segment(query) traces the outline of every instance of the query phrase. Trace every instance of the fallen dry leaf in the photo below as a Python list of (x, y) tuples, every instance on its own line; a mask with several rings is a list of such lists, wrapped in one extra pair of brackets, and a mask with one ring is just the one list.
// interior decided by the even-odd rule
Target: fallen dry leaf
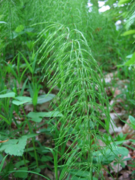
[[(111, 83), (112, 79), (116, 79), (118, 72), (116, 71), (112, 73), (107, 73), (109, 74), (105, 75), (104, 79), (106, 83)], [(118, 78), (117, 79), (118, 81)]]

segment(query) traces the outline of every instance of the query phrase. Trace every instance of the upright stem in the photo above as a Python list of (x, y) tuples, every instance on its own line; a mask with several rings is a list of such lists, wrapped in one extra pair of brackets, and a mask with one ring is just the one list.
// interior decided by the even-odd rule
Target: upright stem
[(54, 162), (55, 176), (56, 180), (60, 180), (58, 178), (58, 152), (57, 154), (58, 150), (58, 147), (56, 150), (56, 153), (54, 153)]
[(10, 29), (10, 33), (12, 38), (13, 52), (13, 58), (14, 56), (14, 43), (13, 38), (12, 25), (12, 15), (11, 4), (10, 0), (8, 0), (8, 4), (9, 12), (9, 20), (10, 24), (9, 22), (10, 26), (9, 25)]

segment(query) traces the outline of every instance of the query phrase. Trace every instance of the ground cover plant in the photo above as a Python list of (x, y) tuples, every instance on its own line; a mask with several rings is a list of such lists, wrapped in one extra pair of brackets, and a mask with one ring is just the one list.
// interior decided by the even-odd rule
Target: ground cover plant
[[(135, 100), (134, 91), (134, 39), (134, 21), (135, 21), (133, 8), (135, 5), (132, 0), (122, 0), (118, 2), (113, 0), (104, 2), (110, 6), (110, 10), (103, 13), (99, 13), (98, 1), (92, 1), (92, 10), (90, 13), (86, 1), (74, 0), (40, 1), (12, 0), (2, 0), (0, 3), (0, 63), (1, 67), (0, 78), (0, 170), (0, 179), (13, 179), (17, 180), (21, 179), (74, 180), (125, 179), (133, 179), (135, 167), (134, 159), (135, 155), (135, 142), (134, 138), (135, 120), (134, 104)], [(117, 20), (121, 20), (121, 26), (116, 30), (115, 24)], [(126, 25), (123, 21), (127, 18)], [(126, 57), (131, 59), (127, 61)]]

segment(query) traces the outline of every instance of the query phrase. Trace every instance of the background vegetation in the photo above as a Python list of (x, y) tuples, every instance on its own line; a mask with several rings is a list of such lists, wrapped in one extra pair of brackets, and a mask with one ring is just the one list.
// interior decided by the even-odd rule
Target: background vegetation
[[(55, 1), (21, 0), (0, 0), (0, 63), (1, 67), (0, 76), (0, 106), (1, 110), (0, 115), (0, 159), (1, 163), (0, 168), (0, 175), (1, 179), (38, 179), (75, 180), (79, 179), (90, 180), (105, 179), (104, 170), (114, 179), (119, 179), (111, 174), (105, 165), (110, 165), (112, 161), (116, 164), (121, 164), (124, 168), (123, 157), (128, 156), (128, 148), (123, 146), (127, 136), (115, 134), (115, 136), (111, 136), (110, 131), (112, 124), (110, 120), (110, 106), (109, 102), (111, 98), (106, 91), (108, 87), (104, 78), (106, 74), (117, 72), (117, 77), (122, 80), (129, 79), (127, 90), (120, 94), (121, 98), (125, 98), (124, 108), (129, 112), (132, 129), (134, 129), (134, 110), (135, 98), (134, 91), (135, 83), (134, 76), (135, 48), (134, 44), (135, 32), (135, 3), (131, 0), (122, 0), (118, 1), (114, 0), (105, 1), (105, 5), (109, 5), (110, 9), (100, 14), (98, 0), (91, 1), (92, 5), (91, 12), (87, 6), (87, 0), (59, 0)], [(116, 27), (118, 20), (121, 24)], [(102, 147), (100, 141), (104, 144)], [(115, 81), (113, 85), (115, 88)]]

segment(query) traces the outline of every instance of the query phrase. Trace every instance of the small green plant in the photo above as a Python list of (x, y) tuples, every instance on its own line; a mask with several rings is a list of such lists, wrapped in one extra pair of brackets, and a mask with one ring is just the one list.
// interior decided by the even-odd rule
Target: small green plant
[[(52, 111), (50, 112), (30, 112), (25, 119), (29, 128), (30, 133), (27, 133), (27, 135), (23, 135), (20, 137), (16, 139), (11, 139), (10, 136), (2, 136), (3, 139), (9, 139), (7, 140), (3, 140), (3, 142), (0, 146), (0, 151), (3, 152), (3, 151), (7, 154), (11, 155), (12, 156), (23, 156), (24, 160), (24, 165), (26, 165), (26, 162), (25, 155), (24, 155), (27, 142), (28, 137), (29, 138), (32, 138), (33, 148), (34, 154), (33, 154), (36, 161), (36, 167), (39, 168), (38, 162), (40, 162), (40, 160), (37, 153), (35, 142), (35, 138), (33, 138), (37, 135), (35, 134), (33, 129), (34, 129), (29, 122), (30, 121), (34, 121), (32, 122), (37, 123), (41, 122), (43, 117), (47, 117), (50, 118), (55, 117), (53, 118), (60, 117), (63, 115), (58, 111)], [(32, 98), (23, 96), (19, 96), (15, 97), (15, 93), (13, 92), (9, 92), (5, 94), (1, 94), (0, 97), (6, 99), (12, 98), (15, 100), (12, 100), (12, 104), (16, 106), (23, 106), (23, 104), (30, 103), (34, 104), (33, 103)], [(14, 177), (23, 178), (27, 178), (28, 174), (28, 168), (27, 166), (25, 167), (16, 168), (19, 169), (14, 173)], [(41, 104), (50, 100), (55, 96), (52, 95), (45, 95), (43, 96), (38, 98), (37, 103), (40, 104)], [(47, 157), (42, 157), (42, 163), (48, 161), (50, 161), (50, 157), (49, 159), (45, 159), (48, 157), (46, 156)], [(11, 118), (11, 122), (9, 122), (4, 118), (2, 119), (9, 125), (11, 125), (12, 120)], [(11, 103), (11, 101), (7, 101), (10, 103)], [(20, 125), (23, 126), (23, 124)], [(17, 126), (18, 128), (20, 127), (18, 126)], [(22, 133), (24, 133), (23, 131)], [(4, 174), (3, 176), (5, 176)], [(2, 115), (1, 116), (2, 118)], [(25, 125), (25, 122), (24, 123)]]

